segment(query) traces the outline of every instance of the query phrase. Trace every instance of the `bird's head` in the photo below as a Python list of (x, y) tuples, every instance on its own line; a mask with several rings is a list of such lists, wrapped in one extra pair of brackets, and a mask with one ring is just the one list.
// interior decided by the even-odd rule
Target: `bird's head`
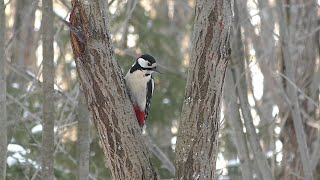
[(161, 72), (157, 70), (157, 65), (155, 60), (152, 56), (147, 54), (145, 54), (141, 55), (141, 56), (137, 58), (136, 63), (135, 62), (134, 66), (137, 65), (139, 66), (141, 70), (146, 71), (148, 71), (151, 75), (151, 73), (156, 72), (161, 73)]

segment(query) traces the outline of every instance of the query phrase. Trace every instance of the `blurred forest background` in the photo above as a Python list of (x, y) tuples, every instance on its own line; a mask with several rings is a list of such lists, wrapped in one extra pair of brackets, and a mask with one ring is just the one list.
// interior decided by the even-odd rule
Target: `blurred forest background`
[[(220, 174), (219, 179), (244, 179), (249, 175), (253, 179), (261, 179), (263, 171), (259, 159), (266, 159), (274, 179), (302, 179), (306, 173), (313, 173), (315, 179), (320, 179), (320, 110), (319, 106), (320, 68), (319, 52), (320, 42), (319, 32), (320, 28), (320, 2), (315, 0), (235, 0), (234, 5), (234, 22), (232, 42), (232, 56), (226, 76), (219, 142), (219, 149), (216, 172)], [(183, 101), (189, 58), (189, 54), (193, 25), (195, 0), (133, 0), (129, 1), (109, 0), (110, 26), (114, 48), (119, 64), (125, 74), (138, 56), (143, 53), (153, 54), (164, 74), (155, 76), (156, 85), (150, 114), (147, 123), (147, 131), (153, 142), (174, 162), (175, 157), (176, 135), (178, 130), (180, 113)], [(43, 106), (42, 87), (42, 67), (41, 16), (41, 2), (34, 0), (4, 0), (6, 24), (4, 47), (6, 60), (0, 62), (1, 69), (6, 76), (6, 96), (0, 105), (6, 104), (7, 110), (1, 114), (0, 123), (7, 124), (1, 128), (7, 130), (7, 151), (6, 159), (0, 159), (7, 162), (6, 179), (39, 179), (41, 159), (42, 111)], [(55, 133), (54, 170), (56, 179), (75, 179), (81, 171), (80, 151), (89, 151), (89, 179), (111, 179), (110, 171), (106, 170), (102, 149), (99, 147), (98, 136), (89, 116), (86, 105), (81, 94), (70, 42), (68, 29), (61, 19), (68, 19), (68, 14), (71, 10), (71, 2), (67, 0), (53, 0), (54, 15), (54, 36), (55, 96), (54, 103)], [(171, 179), (175, 176), (169, 172), (156, 157), (152, 155), (152, 161), (161, 179)], [(0, 131), (1, 139), (6, 131)], [(84, 141), (91, 146), (83, 146)]]

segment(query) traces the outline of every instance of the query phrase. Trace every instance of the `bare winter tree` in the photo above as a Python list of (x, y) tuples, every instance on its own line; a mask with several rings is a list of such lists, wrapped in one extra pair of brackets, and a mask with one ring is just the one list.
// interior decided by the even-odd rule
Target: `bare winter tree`
[[(252, 155), (254, 156), (254, 160), (257, 165), (257, 168), (259, 172), (258, 174), (261, 174), (261, 179), (270, 180), (274, 179), (266, 157), (260, 144), (258, 136), (255, 130), (255, 127), (253, 123), (253, 119), (250, 110), (250, 105), (248, 100), (247, 91), (247, 82), (245, 74), (245, 61), (244, 50), (243, 46), (241, 42), (241, 33), (239, 21), (239, 11), (237, 1), (235, 4), (235, 12), (236, 16), (234, 24), (233, 35), (233, 42), (232, 46), (233, 50), (232, 57), (232, 69), (231, 67), (233, 78), (233, 82), (238, 85), (235, 88), (239, 99), (241, 112), (244, 119), (244, 125), (246, 129), (246, 133), (248, 137), (248, 142), (252, 150)], [(242, 132), (242, 123), (240, 118), (237, 119), (241, 125), (240, 127)], [(236, 104), (236, 101), (232, 102)], [(237, 152), (240, 154), (241, 152)]]
[(73, 0), (73, 10), (70, 17), (71, 24), (78, 29), (73, 28), (71, 38), (73, 51), (81, 84), (94, 122), (98, 130), (100, 140), (102, 144), (107, 163), (111, 170), (114, 179), (155, 179), (156, 175), (151, 164), (146, 147), (144, 144), (133, 110), (124, 85), (123, 76), (114, 56), (109, 30), (107, 10), (107, 1), (99, 0), (90, 1), (82, 0)]
[(50, 180), (54, 180), (54, 159), (53, 155), (54, 151), (54, 122), (55, 118), (54, 102), (54, 68), (53, 59), (54, 55), (53, 46), (53, 9), (52, 0), (46, 0), (42, 2), (42, 31), (43, 53), (43, 106), (43, 119), (42, 124), (43, 128), (42, 141), (42, 179)]
[[(34, 60), (34, 55), (35, 47), (33, 42), (35, 34), (33, 32), (35, 16), (35, 12), (38, 6), (38, 0), (21, 0), (16, 2), (16, 7), (15, 11), (14, 20), (13, 30), (15, 34), (13, 38), (12, 44), (11, 63), (21, 68), (29, 67), (27, 68), (34, 70), (36, 63)], [(10, 79), (16, 80), (23, 79), (23, 77), (19, 77), (18, 79), (11, 77)]]
[[(288, 179), (299, 179), (296, 175), (292, 175), (292, 171), (294, 171), (305, 179), (314, 179), (312, 164), (310, 157), (308, 143), (308, 138), (313, 139), (314, 137), (312, 128), (305, 126), (304, 123), (311, 118), (315, 117), (315, 107), (316, 103), (310, 103), (319, 101), (313, 95), (313, 91), (317, 91), (313, 87), (313, 82), (306, 79), (313, 79), (316, 63), (316, 48), (312, 48), (317, 45), (315, 41), (316, 37), (312, 31), (314, 31), (316, 18), (316, 6), (315, 2), (304, 2), (302, 7), (300, 1), (290, 1), (290, 8), (286, 11), (282, 2), (278, 1), (278, 6), (279, 18), (281, 22), (280, 28), (281, 42), (281, 48), (283, 55), (283, 71), (284, 85), (289, 101), (289, 109), (291, 112), (285, 125), (286, 136), (296, 137), (294, 138), (289, 138), (285, 144), (287, 158), (291, 154), (295, 154), (294, 160), (287, 160), (287, 164), (285, 172)], [(299, 97), (301, 92), (305, 92), (303, 94), (304, 98)], [(303, 99), (309, 96), (307, 100)]]
[[(227, 121), (232, 130), (232, 138), (237, 150), (237, 154), (240, 161), (241, 163), (241, 167), (240, 165), (242, 175), (242, 179), (250, 180), (253, 179), (253, 167), (251, 163), (249, 149), (247, 145), (247, 141), (245, 133), (243, 131), (243, 125), (241, 121), (239, 109), (239, 106), (237, 102), (237, 98), (235, 90), (235, 83), (233, 79), (232, 78), (232, 74), (230, 69), (228, 69), (226, 73), (225, 87), (224, 94), (224, 99), (226, 103), (225, 105), (224, 103), (225, 109), (225, 115), (228, 121)], [(258, 177), (261, 178), (261, 176)]]
[(193, 37), (192, 41), (193, 47), (191, 53), (191, 57), (185, 96), (185, 101), (182, 109), (182, 113), (178, 136), (176, 164), (177, 171), (176, 175), (176, 179), (214, 179), (216, 176), (215, 166), (218, 149), (218, 138), (220, 123), (220, 111), (225, 74), (231, 51), (230, 48), (230, 37), (232, 22), (232, 1), (214, 0), (216, 1), (202, 0), (197, 0), (195, 10), (195, 20)]
[(7, 126), (6, 105), (6, 83), (5, 62), (6, 61), (5, 54), (5, 37), (6, 27), (5, 14), (5, 10), (4, 1), (1, 1), (0, 4), (0, 115), (0, 125), (1, 123), (0, 130), (0, 179), (6, 180), (6, 169), (7, 149)]
[(77, 114), (78, 128), (78, 174), (77, 179), (80, 180), (87, 180), (89, 176), (89, 160), (90, 154), (89, 156), (90, 150), (90, 122), (89, 113), (85, 104), (85, 100), (84, 96), (82, 92), (81, 91), (78, 97), (78, 110)]

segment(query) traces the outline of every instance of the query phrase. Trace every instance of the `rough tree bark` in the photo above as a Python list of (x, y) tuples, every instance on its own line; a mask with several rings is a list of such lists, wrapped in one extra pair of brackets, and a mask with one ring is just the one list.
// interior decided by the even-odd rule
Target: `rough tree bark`
[(225, 74), (231, 51), (230, 48), (230, 37), (232, 21), (232, 1), (217, 0), (213, 1), (207, 0), (197, 0), (195, 10), (195, 20), (190, 64), (185, 96), (185, 101), (182, 109), (182, 113), (178, 136), (176, 160), (176, 169), (177, 167), (176, 179), (213, 179), (217, 176), (215, 167), (218, 148), (218, 137), (220, 122), (220, 111)]
[(0, 180), (5, 180), (6, 178), (6, 169), (7, 139), (7, 127), (6, 100), (6, 82), (5, 63), (6, 59), (5, 58), (5, 35), (6, 27), (5, 14), (5, 10), (4, 1), (1, 1), (0, 4), (0, 125), (1, 123), (0, 130)]
[(53, 28), (53, 9), (52, 0), (42, 0), (42, 31), (43, 53), (43, 74), (42, 72), (43, 80), (43, 119), (42, 124), (43, 128), (42, 139), (42, 179), (49, 180), (54, 180), (54, 159), (53, 155), (54, 151), (54, 105), (54, 66), (53, 59), (54, 55), (53, 44), (53, 35), (54, 37)]
[(86, 0), (73, 0), (73, 8), (70, 18), (70, 22), (74, 28), (71, 34), (71, 40), (79, 77), (87, 101), (88, 107), (98, 131), (100, 140), (103, 148), (106, 160), (112, 173), (113, 179), (156, 179), (156, 175), (149, 158), (148, 153), (135, 117), (132, 106), (128, 97), (125, 87), (122, 73), (115, 59), (110, 37), (107, 11), (107, 1), (99, 0), (88, 1)]

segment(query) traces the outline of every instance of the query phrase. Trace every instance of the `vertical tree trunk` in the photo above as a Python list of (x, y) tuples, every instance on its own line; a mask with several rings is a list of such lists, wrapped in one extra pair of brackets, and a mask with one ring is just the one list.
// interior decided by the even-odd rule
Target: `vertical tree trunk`
[[(14, 36), (13, 36), (10, 59), (11, 59), (11, 63), (21, 69), (24, 69), (28, 67), (28, 70), (35, 70), (36, 63), (35, 58), (36, 43), (33, 42), (35, 34), (34, 29), (35, 13), (38, 6), (38, 0), (18, 0), (14, 2), (15, 6), (14, 20), (13, 29)], [(12, 82), (18, 83), (22, 90), (26, 83), (24, 77), (18, 76), (12, 71), (8, 76), (8, 82), (14, 83)], [(17, 109), (14, 106), (13, 109)]]
[(54, 180), (54, 159), (53, 155), (54, 149), (54, 122), (55, 118), (54, 101), (54, 75), (55, 77), (53, 59), (54, 55), (53, 46), (53, 13), (52, 0), (42, 0), (42, 32), (43, 54), (43, 74), (42, 72), (43, 80), (43, 120), (42, 124), (43, 128), (42, 139), (42, 179), (47, 180)]
[(6, 157), (7, 151), (7, 125), (6, 96), (6, 83), (5, 62), (6, 61), (5, 54), (5, 33), (6, 29), (5, 12), (4, 1), (1, 1), (0, 4), (0, 125), (1, 123), (0, 130), (0, 180), (5, 180), (6, 178), (6, 163), (7, 155)]
[(195, 23), (192, 43), (193, 47), (191, 53), (191, 58), (185, 96), (185, 101), (182, 109), (182, 113), (178, 136), (177, 148), (176, 165), (177, 170), (176, 179), (213, 179), (217, 176), (215, 167), (218, 148), (218, 137), (220, 122), (220, 111), (225, 74), (231, 51), (230, 48), (230, 37), (232, 21), (232, 12), (231, 1), (217, 0), (213, 1), (205, 0), (197, 0), (195, 10)]
[(110, 36), (108, 22), (108, 16), (106, 12), (107, 6), (107, 1), (99, 0), (94, 0), (90, 1), (84, 0), (73, 0), (73, 10), (70, 17), (71, 24), (80, 30), (71, 34), (71, 39), (73, 51), (81, 84), (83, 88), (89, 109), (98, 131), (100, 140), (103, 147), (106, 160), (112, 173), (113, 179), (156, 179), (156, 175), (151, 164), (146, 147), (143, 140), (134, 112), (126, 91), (122, 73), (115, 59)]
[[(241, 45), (236, 46), (233, 43), (233, 50), (234, 48), (232, 59), (232, 64), (235, 66), (232, 70), (234, 82), (237, 84), (236, 88), (237, 94), (239, 98), (242, 115), (244, 120), (244, 124), (246, 128), (246, 133), (248, 137), (248, 141), (251, 147), (254, 158), (257, 164), (258, 169), (262, 176), (263, 180), (270, 180), (274, 179), (266, 157), (261, 146), (253, 123), (253, 119), (250, 110), (249, 103), (247, 95), (248, 94), (246, 78), (245, 73), (245, 66), (244, 68), (245, 61), (244, 50)], [(234, 29), (234, 35), (235, 41), (241, 41), (241, 33), (239, 24), (235, 24), (236, 29)], [(240, 11), (239, 9), (235, 8), (235, 12), (237, 17), (239, 17)], [(236, 19), (235, 23), (238, 23), (238, 20)], [(236, 7), (238, 6), (236, 3)]]
[(256, 132), (255, 127), (253, 123), (253, 119), (250, 110), (250, 106), (247, 95), (248, 91), (247, 88), (247, 84), (245, 75), (244, 60), (245, 59), (232, 59), (233, 63), (233, 64), (237, 64), (233, 70), (233, 77), (234, 81), (239, 86), (236, 86), (237, 93), (239, 98), (242, 115), (244, 120), (244, 124), (246, 128), (248, 139), (250, 145), (253, 153), (254, 159), (256, 161), (258, 168), (261, 173), (264, 180), (273, 180), (274, 178), (272, 174), (271, 170), (268, 164), (267, 158), (260, 144), (258, 136)]
[(33, 52), (29, 52), (35, 49), (35, 48), (33, 44), (34, 32), (34, 26), (35, 12), (37, 8), (38, 2), (38, 0), (19, 0), (15, 2), (16, 4), (15, 14), (14, 21), (13, 30), (15, 34), (13, 41), (12, 53), (11, 58), (11, 62), (16, 65), (20, 68), (24, 68), (27, 64), (27, 62), (30, 63), (35, 63), (33, 59), (27, 59), (32, 57), (30, 53), (35, 53)]
[[(235, 91), (236, 87), (235, 86), (236, 82), (234, 82), (231, 71), (229, 68), (226, 73), (225, 88), (224, 87), (225, 114), (228, 123), (232, 130), (232, 137), (237, 150), (237, 154), (241, 163), (240, 166), (243, 180), (249, 180), (253, 179), (253, 167), (251, 164), (249, 149), (248, 149), (246, 137), (245, 133), (243, 131), (243, 125), (240, 116), (239, 110), (239, 106), (237, 100), (238, 98)], [(258, 175), (260, 174), (258, 171)]]
[(284, 66), (284, 85), (290, 102), (287, 102), (291, 112), (284, 128), (284, 137), (291, 137), (285, 139), (284, 147), (285, 177), (287, 179), (299, 179), (299, 177), (309, 180), (314, 179), (308, 145), (308, 141), (314, 138), (309, 127), (304, 125), (306, 122), (302, 116), (303, 111), (308, 112), (307, 107), (303, 104), (309, 104), (306, 102), (302, 102), (301, 93), (298, 89), (305, 90), (307, 95), (310, 87), (307, 79), (313, 76), (315, 63), (315, 52), (314, 48), (315, 42), (315, 36), (312, 31), (313, 31), (315, 27), (314, 23), (316, 20), (316, 6), (315, 2), (303, 2), (294, 0), (290, 1), (289, 8), (284, 8), (283, 2), (278, 0), (277, 3), (278, 7), (278, 13), (280, 25), (281, 48), (283, 56)]
[[(258, 0), (258, 6), (261, 11), (261, 16), (260, 14), (261, 22), (261, 30), (259, 34), (259, 44), (254, 44), (254, 49), (260, 48), (261, 50), (256, 51), (264, 52), (262, 54), (256, 53), (256, 57), (259, 62), (258, 63), (264, 78), (263, 83), (263, 95), (261, 98), (260, 103), (256, 103), (256, 109), (260, 117), (260, 122), (261, 126), (269, 125), (269, 128), (263, 129), (264, 128), (259, 129), (262, 135), (265, 134), (265, 136), (261, 138), (265, 145), (269, 144), (264, 148), (272, 151), (276, 151), (275, 146), (275, 136), (274, 131), (275, 125), (272, 114), (273, 106), (277, 101), (274, 101), (279, 94), (279, 87), (275, 86), (275, 82), (280, 79), (278, 78), (277, 80), (273, 74), (277, 69), (277, 62), (276, 55), (275, 41), (273, 37), (274, 22), (274, 18), (272, 9), (271, 5), (268, 1), (262, 0)], [(270, 164), (271, 170), (273, 177), (275, 174), (275, 169), (276, 165), (275, 160), (275, 156), (270, 156), (271, 161)], [(278, 101), (281, 99), (278, 97)]]
[(87, 105), (85, 103), (85, 98), (83, 92), (81, 91), (78, 98), (77, 120), (78, 122), (78, 172), (77, 179), (80, 180), (88, 180), (89, 178), (89, 165), (90, 145), (90, 122), (89, 113), (87, 109)]

